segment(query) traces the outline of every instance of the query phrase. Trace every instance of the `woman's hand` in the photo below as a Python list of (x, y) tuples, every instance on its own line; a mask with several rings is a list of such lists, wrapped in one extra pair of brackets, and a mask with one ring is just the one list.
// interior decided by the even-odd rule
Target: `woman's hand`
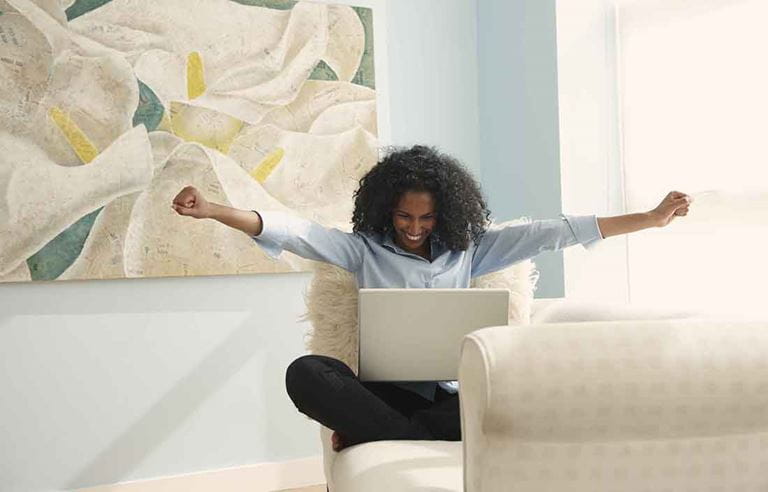
[(687, 194), (676, 191), (669, 192), (658, 206), (648, 213), (653, 217), (656, 227), (663, 227), (667, 225), (677, 216), (686, 216), (689, 210), (689, 206), (692, 202), (692, 198)]
[(213, 219), (225, 225), (244, 232), (252, 237), (260, 234), (263, 227), (260, 214), (250, 210), (241, 210), (207, 201), (198, 189), (188, 185), (180, 191), (173, 200), (171, 207), (180, 215), (198, 218), (208, 218)]
[(677, 216), (683, 216), (687, 215), (692, 198), (683, 192), (671, 191), (658, 206), (649, 212), (628, 214), (612, 217), (598, 217), (597, 221), (600, 232), (603, 238), (640, 231), (652, 227), (662, 227), (667, 225)]
[(173, 200), (171, 207), (180, 215), (197, 218), (211, 218), (211, 204), (205, 199), (200, 191), (192, 186), (187, 186), (180, 191)]

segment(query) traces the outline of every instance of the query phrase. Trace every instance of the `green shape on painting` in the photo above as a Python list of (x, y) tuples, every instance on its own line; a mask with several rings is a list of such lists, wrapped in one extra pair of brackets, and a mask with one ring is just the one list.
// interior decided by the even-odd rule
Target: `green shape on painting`
[(164, 108), (161, 102), (152, 89), (141, 81), (137, 79), (139, 87), (139, 102), (133, 116), (133, 127), (142, 124), (146, 127), (147, 131), (154, 131), (160, 123), (164, 113)]
[[(369, 8), (352, 6), (358, 16), (363, 26), (365, 35), (365, 43), (364, 50), (358, 70), (353, 78), (351, 82), (360, 85), (375, 89), (374, 49), (373, 40), (373, 11)], [(297, 2), (296, 0), (231, 0), (244, 5), (255, 6), (284, 10), (292, 9)], [(321, 61), (322, 65), (318, 63), (309, 78), (313, 80), (338, 80), (337, 76), (329, 66)]]
[(352, 80), (353, 83), (375, 89), (374, 47), (373, 28), (373, 12), (371, 8), (357, 7), (352, 7), (357, 14), (364, 28), (365, 38), (365, 43), (364, 50), (358, 70)]
[(309, 77), (312, 80), (316, 80), (337, 81), (338, 77), (334, 70), (322, 60), (320, 60), (315, 67)]
[(83, 217), (73, 224), (50, 241), (36, 253), (26, 260), (29, 268), (32, 280), (53, 280), (57, 278), (75, 261), (80, 254), (92, 227), (101, 209), (101, 207)]
[(297, 0), (232, 0), (238, 3), (250, 6), (264, 7), (279, 10), (288, 10), (292, 9), (297, 2)]
[(68, 7), (65, 12), (68, 21), (70, 21), (105, 4), (110, 2), (112, 0), (76, 0), (73, 4)]

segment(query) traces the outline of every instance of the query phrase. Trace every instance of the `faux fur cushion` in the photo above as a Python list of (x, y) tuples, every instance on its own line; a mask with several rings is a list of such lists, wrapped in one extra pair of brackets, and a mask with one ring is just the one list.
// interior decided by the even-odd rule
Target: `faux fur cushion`
[[(314, 275), (305, 296), (307, 311), (303, 318), (312, 324), (306, 336), (306, 345), (309, 353), (330, 356), (345, 362), (357, 374), (358, 360), (357, 348), (358, 344), (357, 311), (358, 288), (354, 276), (345, 270), (325, 263), (317, 263)], [(539, 275), (532, 260), (526, 260), (500, 271), (478, 277), (472, 281), (471, 288), (507, 288), (510, 292), (509, 324), (529, 324), (533, 295)]]

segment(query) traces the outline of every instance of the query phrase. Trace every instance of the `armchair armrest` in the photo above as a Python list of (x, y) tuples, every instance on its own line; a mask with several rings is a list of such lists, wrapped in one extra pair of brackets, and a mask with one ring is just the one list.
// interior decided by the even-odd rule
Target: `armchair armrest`
[[(620, 490), (628, 492), (676, 487), (697, 490), (715, 486), (725, 490), (736, 490), (739, 483), (768, 484), (762, 464), (768, 460), (768, 325), (766, 321), (735, 321), (694, 319), (678, 320), (569, 323), (496, 327), (479, 330), (464, 338), (460, 363), (461, 411), (464, 453), (464, 487), (468, 492), (561, 490), (578, 491)], [(709, 473), (728, 463), (740, 463), (739, 472)]]

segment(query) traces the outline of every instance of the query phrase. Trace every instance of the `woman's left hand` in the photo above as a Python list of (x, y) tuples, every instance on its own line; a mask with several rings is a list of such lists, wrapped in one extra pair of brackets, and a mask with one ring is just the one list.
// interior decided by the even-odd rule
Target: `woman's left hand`
[(689, 206), (692, 202), (692, 198), (688, 195), (684, 193), (676, 191), (669, 192), (658, 206), (648, 213), (655, 219), (656, 227), (663, 227), (667, 225), (677, 216), (684, 216), (688, 214)]

